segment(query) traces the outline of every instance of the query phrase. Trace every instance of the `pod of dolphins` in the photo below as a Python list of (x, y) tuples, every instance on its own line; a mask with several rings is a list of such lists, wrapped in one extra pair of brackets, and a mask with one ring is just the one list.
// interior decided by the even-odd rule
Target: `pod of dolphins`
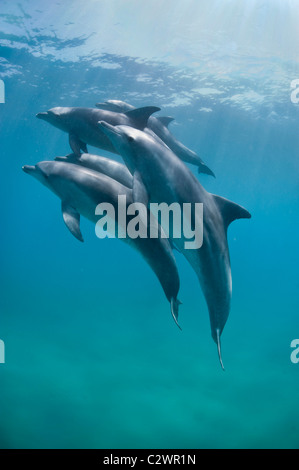
[[(247, 210), (235, 203), (206, 191), (185, 162), (197, 166), (198, 172), (214, 176), (214, 174), (196, 153), (186, 147), (174, 137), (167, 127), (173, 118), (152, 116), (161, 108), (151, 106), (136, 108), (119, 100), (110, 100), (103, 103), (97, 103), (95, 108), (71, 107), (58, 107), (37, 114), (37, 117), (68, 133), (72, 153), (54, 160), (39, 162), (34, 166), (26, 165), (22, 167), (23, 171), (33, 176), (60, 198), (63, 220), (70, 231), (78, 240), (83, 241), (80, 226), (80, 215), (96, 224), (98, 218), (95, 212), (96, 206), (103, 202), (110, 203), (117, 210), (118, 196), (126, 196), (127, 207), (134, 202), (140, 202), (149, 207), (150, 202), (172, 204), (203, 203), (203, 242), (201, 248), (185, 249), (185, 236), (173, 239), (160, 236), (164, 228), (159, 226), (159, 238), (119, 238), (139, 251), (156, 275), (170, 304), (171, 313), (178, 326), (180, 280), (173, 249), (178, 249), (185, 257), (197, 275), (208, 307), (212, 337), (217, 346), (220, 363), (223, 369), (220, 338), (229, 314), (232, 290), (231, 272), (227, 234), (228, 225), (235, 219), (252, 217)], [(88, 153), (87, 144), (121, 156), (125, 165), (109, 158)], [(126, 230), (115, 209), (117, 233)], [(149, 222), (143, 222), (148, 224), (144, 229), (149, 233)], [(133, 216), (127, 216), (126, 223), (130, 222)], [(192, 212), (191, 217), (197, 217), (196, 212)]]

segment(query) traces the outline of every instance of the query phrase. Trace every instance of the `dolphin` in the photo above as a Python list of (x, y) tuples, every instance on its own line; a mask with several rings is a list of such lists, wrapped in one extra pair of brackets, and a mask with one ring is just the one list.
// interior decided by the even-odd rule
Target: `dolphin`
[(176, 202), (181, 205), (185, 203), (203, 203), (203, 242), (201, 247), (196, 249), (185, 249), (184, 237), (176, 238), (175, 242), (194, 270), (198, 278), (206, 300), (209, 313), (212, 337), (217, 346), (220, 363), (224, 370), (221, 353), (220, 337), (229, 315), (232, 291), (231, 270), (227, 234), (228, 225), (235, 219), (251, 217), (250, 213), (242, 207), (226, 199), (207, 192), (189, 169), (170, 149), (162, 145), (155, 139), (146, 133), (127, 126), (114, 126), (100, 121), (99, 126), (111, 140), (122, 156), (125, 163), (133, 176), (133, 200), (145, 203), (149, 201), (159, 203), (164, 202), (169, 205)]
[(133, 178), (131, 174), (125, 165), (121, 163), (102, 156), (84, 153), (78, 156), (78, 158), (75, 154), (71, 154), (64, 156), (59, 156), (55, 157), (55, 161), (62, 161), (79, 165), (93, 170), (104, 174), (112, 178), (128, 188), (132, 189), (133, 183)]
[[(170, 123), (175, 119), (167, 116), (160, 117), (150, 116), (148, 120), (147, 125), (144, 131), (149, 133), (153, 133), (159, 137), (180, 159), (187, 163), (193, 164), (198, 167), (198, 173), (203, 173), (216, 177), (213, 172), (196, 153), (188, 148), (175, 138), (169, 130), (168, 127)], [(105, 102), (96, 104), (96, 108), (122, 113), (134, 110), (134, 106), (122, 101), (116, 100), (109, 100)]]
[[(118, 195), (126, 195), (127, 208), (133, 201), (132, 191), (120, 183), (107, 176), (92, 170), (74, 164), (55, 161), (43, 161), (34, 166), (26, 165), (22, 167), (24, 172), (34, 177), (58, 196), (61, 200), (61, 205), (64, 222), (72, 234), (79, 240), (83, 242), (80, 226), (80, 216), (84, 216), (94, 223), (98, 222), (95, 212), (96, 206), (102, 202), (112, 204), (115, 209), (117, 230), (122, 226), (118, 224)], [(153, 270), (158, 278), (171, 307), (171, 313), (178, 327), (178, 310), (181, 303), (177, 297), (180, 285), (180, 281), (175, 259), (168, 239), (160, 237), (156, 238), (144, 238), (138, 237), (134, 239), (127, 237), (121, 239), (138, 251)], [(127, 220), (131, 220), (128, 215)]]
[(132, 110), (125, 113), (117, 113), (110, 111), (91, 108), (77, 107), (56, 107), (51, 109), (46, 112), (39, 112), (36, 117), (47, 122), (69, 134), (69, 140), (70, 146), (74, 154), (79, 157), (81, 149), (87, 154), (87, 144), (113, 153), (117, 153), (111, 142), (98, 126), (97, 121), (104, 120), (113, 125), (128, 125), (142, 130), (146, 127), (149, 116), (155, 112), (160, 111), (160, 107), (150, 107), (145, 107)]
[(117, 112), (121, 112), (121, 113), (129, 111), (135, 109), (135, 107), (123, 101), (119, 100), (107, 100), (107, 101), (100, 103), (96, 103), (96, 107), (100, 109), (105, 109), (111, 111)]
[[(83, 166), (84, 167), (99, 172), (112, 178), (128, 188), (133, 189), (133, 178), (127, 167), (123, 164), (114, 160), (101, 156), (84, 153), (78, 157), (74, 154), (69, 154), (65, 156), (59, 156), (55, 157), (55, 161), (58, 161), (72, 163)], [(178, 247), (175, 244), (171, 238), (169, 238), (169, 242), (173, 250), (179, 251)]]

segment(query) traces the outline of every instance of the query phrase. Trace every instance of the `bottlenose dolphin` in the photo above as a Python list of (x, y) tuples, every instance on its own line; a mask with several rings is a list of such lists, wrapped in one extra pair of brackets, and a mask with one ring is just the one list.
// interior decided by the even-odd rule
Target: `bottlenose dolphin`
[[(56, 162), (57, 161), (72, 163), (82, 166), (101, 173), (110, 177), (122, 184), (128, 188), (132, 189), (133, 185), (133, 178), (127, 167), (123, 164), (114, 160), (101, 156), (84, 153), (78, 157), (74, 154), (69, 154), (65, 156), (59, 156), (55, 157)], [(169, 242), (173, 250), (179, 251), (177, 246), (173, 242), (171, 238), (169, 238)]]
[(119, 100), (106, 100), (108, 101), (96, 103), (96, 107), (100, 109), (105, 109), (110, 111), (119, 112), (123, 113), (124, 112), (135, 109), (135, 107), (123, 101)]
[[(33, 176), (58, 196), (62, 203), (61, 207), (64, 221), (69, 230), (78, 240), (83, 241), (80, 226), (80, 215), (85, 217), (96, 224), (98, 218), (95, 214), (95, 207), (102, 202), (109, 203), (116, 209), (118, 202), (118, 195), (125, 195), (127, 206), (133, 203), (132, 190), (107, 176), (92, 170), (74, 164), (54, 161), (45, 161), (32, 166), (26, 165), (22, 167), (23, 171)], [(132, 239), (127, 237), (121, 239), (140, 252), (158, 278), (166, 296), (170, 304), (172, 316), (177, 324), (179, 306), (181, 302), (177, 298), (180, 282), (176, 263), (168, 238), (139, 238)], [(118, 210), (115, 209), (117, 230), (122, 226), (118, 224)], [(127, 221), (131, 220), (127, 216)]]
[(74, 154), (70, 154), (65, 156), (61, 156), (55, 157), (55, 161), (61, 161), (65, 162), (72, 163), (85, 167), (104, 174), (112, 178), (127, 187), (131, 189), (133, 185), (133, 178), (131, 174), (125, 165), (116, 161), (102, 156), (84, 153), (78, 156), (78, 157)]
[(171, 204), (176, 201), (181, 205), (185, 203), (203, 203), (203, 243), (200, 249), (184, 249), (184, 237), (175, 239), (175, 242), (191, 265), (196, 273), (200, 283), (208, 306), (212, 337), (217, 344), (220, 363), (223, 369), (221, 354), (220, 338), (229, 314), (232, 290), (230, 261), (227, 237), (227, 228), (232, 221), (239, 218), (250, 218), (251, 216), (246, 209), (226, 199), (207, 192), (183, 162), (168, 148), (162, 145), (150, 135), (127, 126), (113, 126), (104, 122), (98, 124), (111, 140), (122, 156), (133, 177), (133, 200), (145, 203), (151, 202)]
[(91, 108), (77, 107), (57, 107), (44, 112), (38, 113), (36, 117), (46, 121), (58, 128), (69, 134), (69, 140), (70, 146), (74, 154), (79, 156), (81, 148), (87, 154), (87, 144), (116, 154), (117, 152), (112, 143), (97, 125), (98, 121), (103, 120), (113, 125), (127, 125), (142, 130), (146, 127), (148, 119), (151, 114), (161, 110), (157, 107), (145, 107), (132, 110), (125, 113), (117, 113), (110, 111)]
[[(146, 127), (143, 131), (151, 133), (152, 132), (160, 138), (180, 159), (186, 162), (198, 166), (198, 173), (204, 173), (212, 176), (216, 176), (210, 169), (196, 153), (188, 148), (175, 138), (169, 130), (168, 125), (175, 119), (171, 117), (160, 117), (150, 116)], [(103, 103), (97, 103), (96, 108), (122, 113), (136, 109), (131, 105), (125, 102), (117, 100), (109, 100)]]

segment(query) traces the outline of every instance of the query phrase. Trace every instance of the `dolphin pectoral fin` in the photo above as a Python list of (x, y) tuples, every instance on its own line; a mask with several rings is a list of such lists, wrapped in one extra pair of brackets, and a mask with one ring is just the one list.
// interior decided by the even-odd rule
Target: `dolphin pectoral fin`
[(128, 116), (134, 123), (134, 126), (139, 129), (142, 130), (147, 126), (147, 122), (150, 116), (154, 113), (161, 110), (160, 109), (160, 108), (152, 106), (148, 106), (148, 107), (137, 108), (132, 110), (126, 111), (124, 114)]
[(177, 299), (176, 299), (172, 297), (170, 302), (171, 308), (171, 313), (174, 320), (179, 329), (182, 330), (178, 322), (178, 313), (179, 305), (180, 305), (183, 303)]
[(225, 198), (215, 195), (213, 195), (215, 201), (222, 215), (223, 221), (226, 228), (228, 227), (230, 223), (237, 219), (246, 218), (251, 218), (251, 214), (247, 210), (241, 206)]
[(81, 153), (81, 149), (82, 149), (84, 153), (88, 153), (87, 147), (86, 143), (82, 142), (77, 136), (76, 134), (69, 133), (69, 143), (72, 150), (74, 154), (78, 157), (80, 157)]
[(71, 148), (73, 152), (76, 156), (80, 156), (81, 143), (79, 138), (74, 134), (69, 133), (69, 143)]
[(220, 330), (218, 329), (216, 330), (217, 338), (217, 346), (219, 359), (222, 369), (225, 370), (224, 367), (221, 355), (221, 349), (220, 334)]
[(133, 189), (132, 187), (133, 193), (133, 203), (138, 202), (143, 203), (147, 208), (149, 200), (149, 196), (146, 188), (142, 180), (141, 175), (138, 171), (135, 171), (133, 177)]
[(169, 124), (173, 121), (174, 121), (174, 118), (166, 116), (161, 116), (160, 118), (160, 116), (155, 119), (159, 120), (162, 125), (168, 128)]
[(80, 146), (84, 153), (88, 153), (88, 151), (86, 143), (80, 141)]
[(79, 241), (84, 242), (83, 237), (81, 233), (80, 226), (80, 214), (71, 206), (64, 202), (62, 202), (62, 207), (61, 205), (63, 218), (66, 225), (70, 231)]

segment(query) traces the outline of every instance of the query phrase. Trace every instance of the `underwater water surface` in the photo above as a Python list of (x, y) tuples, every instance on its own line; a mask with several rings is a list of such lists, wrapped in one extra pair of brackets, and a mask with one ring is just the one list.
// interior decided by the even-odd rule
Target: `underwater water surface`
[[(1, 200), (0, 337), (5, 343), (5, 363), (0, 364), (0, 448), (299, 448), (299, 365), (290, 361), (292, 339), (299, 338), (298, 264), (299, 140), (298, 127), (299, 103), (291, 101), (291, 81), (299, 78), (299, 8), (296, 2), (275, 0), (270, 2), (221, 0), (203, 1), (68, 1), (45, 7), (38, 1), (0, 2), (0, 76), (5, 86), (5, 103), (0, 103), (1, 149), (0, 196)], [(83, 219), (80, 226), (85, 242), (80, 244), (65, 227), (58, 198), (22, 171), (22, 167), (69, 153), (68, 135), (35, 118), (36, 113), (58, 106), (89, 106), (110, 99), (124, 100), (136, 106), (159, 105), (161, 114), (175, 117), (169, 128), (180, 141), (199, 154), (217, 176), (198, 175), (195, 167), (190, 167), (205, 189), (242, 205), (253, 215), (250, 220), (236, 220), (228, 229), (233, 285), (231, 312), (221, 338), (225, 372), (219, 365), (216, 347), (212, 339), (206, 303), (194, 272), (180, 253), (175, 253), (180, 275), (180, 330), (174, 325), (167, 300), (156, 278), (140, 255), (118, 239), (99, 240), (91, 223)], [(109, 156), (121, 161), (121, 157), (90, 147), (92, 153)]]

